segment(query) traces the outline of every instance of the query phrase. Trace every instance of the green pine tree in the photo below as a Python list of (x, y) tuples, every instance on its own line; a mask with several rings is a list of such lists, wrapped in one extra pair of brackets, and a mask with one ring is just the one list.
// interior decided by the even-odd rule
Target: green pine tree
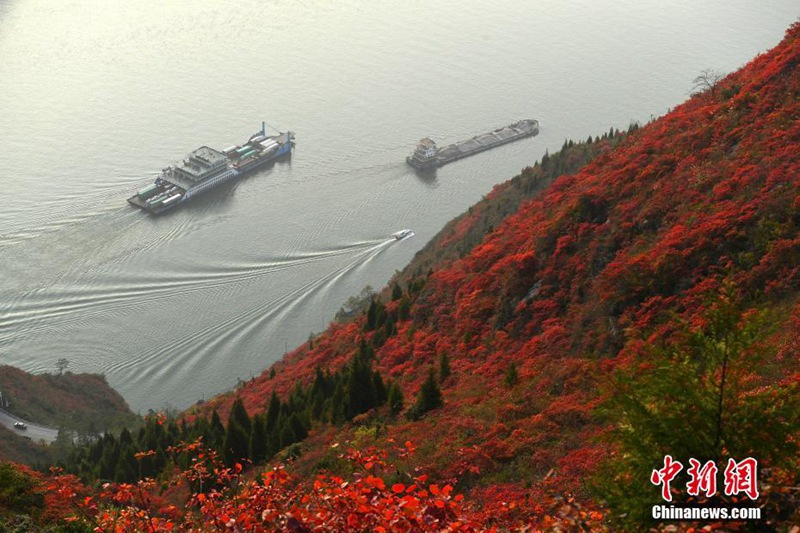
[(295, 433), (292, 425), (290, 424), (288, 419), (284, 419), (281, 424), (280, 435), (280, 449), (283, 449), (299, 440), (298, 436)]
[(426, 379), (419, 392), (415, 403), (408, 411), (407, 416), (413, 420), (417, 420), (431, 410), (440, 407), (443, 403), (442, 395), (433, 367), (430, 367), (427, 379)]
[(210, 425), (210, 432), (206, 441), (209, 447), (221, 451), (223, 447), (226, 433), (225, 427), (222, 423), (216, 408), (212, 413)]
[(385, 404), (388, 398), (388, 393), (385, 385), (379, 371), (375, 370), (373, 373), (373, 388), (375, 395), (375, 406), (379, 406)]
[(371, 363), (364, 359), (358, 351), (353, 358), (350, 365), (347, 386), (347, 402), (345, 414), (348, 419), (352, 419), (356, 415), (366, 412), (376, 406), (376, 395), (371, 367)]
[(254, 463), (260, 463), (268, 459), (268, 437), (266, 427), (266, 422), (265, 415), (257, 415), (252, 419), (253, 423), (253, 430), (250, 441), (250, 451)]
[(330, 419), (333, 424), (342, 424), (346, 419), (346, 412), (347, 406), (344, 380), (340, 378), (336, 383), (330, 405), (331, 405)]
[(265, 430), (269, 433), (273, 431), (277, 424), (281, 409), (281, 402), (274, 390), (270, 398), (266, 413), (265, 426)]
[(233, 404), (226, 429), (226, 437), (224, 443), (224, 455), (229, 465), (242, 460), (251, 458), (250, 445), (252, 430), (252, 422), (248, 414), (241, 398), (237, 398)]
[(242, 427), (248, 435), (252, 432), (252, 422), (241, 398), (237, 398), (234, 402), (231, 411), (229, 420), (232, 419)]
[(404, 399), (403, 395), (402, 390), (396, 382), (392, 382), (389, 387), (388, 392), (388, 401), (390, 412), (395, 415), (402, 411), (404, 404)]
[(303, 422), (301, 418), (297, 413), (293, 413), (288, 420), (288, 424), (291, 428), (296, 440), (293, 442), (299, 442), (305, 439), (308, 435), (308, 430), (306, 426)]
[(392, 301), (395, 301), (401, 299), (403, 295), (403, 292), (399, 284), (400, 283), (395, 282), (393, 286), (391, 298)]
[(440, 356), (439, 363), (439, 379), (442, 384), (451, 374), (451, 371), (449, 358), (447, 354), (443, 352)]
[(226, 436), (224, 443), (224, 456), (228, 465), (230, 466), (237, 462), (245, 460), (251, 457), (249, 446), (250, 436), (244, 428), (231, 417), (228, 422)]
[(518, 383), (519, 377), (516, 363), (512, 361), (507, 368), (505, 373), (504, 380), (504, 384), (506, 388), (512, 388)]

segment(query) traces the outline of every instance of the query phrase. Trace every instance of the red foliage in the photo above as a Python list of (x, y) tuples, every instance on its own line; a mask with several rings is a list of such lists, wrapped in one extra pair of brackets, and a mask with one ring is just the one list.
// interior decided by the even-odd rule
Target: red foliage
[[(54, 475), (47, 489), (52, 498), (72, 506), (76, 514), (66, 520), (82, 520), (94, 525), (97, 531), (133, 532), (210, 531), (264, 532), (271, 531), (394, 531), (398, 532), (423, 531), (487, 531), (466, 512), (462, 495), (455, 494), (453, 486), (428, 483), (425, 474), (413, 476), (408, 484), (396, 483), (389, 485), (381, 475), (393, 468), (386, 463), (387, 452), (374, 449), (364, 451), (350, 450), (344, 456), (356, 470), (351, 479), (330, 475), (319, 475), (312, 481), (298, 483), (282, 466), (275, 467), (248, 481), (243, 475), (240, 463), (231, 468), (224, 468), (213, 453), (202, 449), (197, 443), (172, 449), (176, 453), (189, 453), (193, 455), (192, 467), (179, 476), (188, 484), (206, 488), (201, 492), (193, 492), (183, 509), (158, 502), (152, 480), (143, 480), (136, 484), (104, 485), (100, 493), (87, 495), (87, 490), (74, 476)], [(415, 449), (407, 442), (398, 454), (405, 457)]]
[[(445, 407), (419, 423), (398, 424), (392, 431), (398, 437), (425, 443), (425, 458), (439, 475), (466, 475), (474, 485), (488, 472), (506, 469), (513, 459), (529, 473), (527, 479), (494, 484), (484, 503), (505, 520), (520, 519), (499, 493), (518, 490), (525, 480), (538, 490), (557, 482), (577, 491), (600, 453), (588, 440), (598, 429), (591, 413), (598, 397), (596, 383), (613, 367), (628, 364), (647, 342), (670, 340), (680, 320), (695, 324), (705, 315), (706, 296), (728, 279), (744, 293), (761, 295), (796, 312), (777, 325), (783, 333), (773, 340), (788, 368), (796, 364), (800, 270), (800, 149), (800, 25), (794, 25), (780, 45), (721, 82), (715, 94), (696, 96), (664, 117), (644, 127), (575, 175), (563, 177), (504, 221), (464, 258), (437, 267), (413, 302), (408, 320), (396, 322), (397, 333), (375, 352), (379, 371), (398, 380), (410, 399), (430, 366), (447, 352), (453, 374), (444, 384)], [(316, 479), (326, 499), (310, 494), (304, 502), (276, 499), (282, 511), (269, 519), (284, 529), (309, 520), (309, 507), (340, 526), (376, 527), (380, 522), (362, 502), (386, 504), (399, 524), (445, 524), (459, 509), (429, 490), (424, 497), (415, 489), (411, 501), (395, 482), (384, 487), (368, 475), (338, 487), (334, 478)], [(274, 379), (264, 374), (238, 390), (250, 413), (261, 411), (272, 389), (284, 395), (299, 381), (309, 381), (316, 366), (337, 368), (352, 354), (363, 337), (363, 317), (347, 325), (333, 325), (310, 346), (298, 348), (277, 365)], [(441, 243), (455, 245), (473, 227), (481, 204)], [(259, 498), (289, 484), (277, 470), (259, 491)], [(512, 361), (519, 367), (520, 384), (504, 387), (503, 376)], [(566, 498), (564, 516), (590, 515)], [(208, 403), (226, 413), (233, 399), (231, 394)], [(536, 517), (560, 515), (546, 505)], [(238, 521), (235, 510), (226, 508), (225, 517)], [(256, 486), (242, 493), (256, 494)]]

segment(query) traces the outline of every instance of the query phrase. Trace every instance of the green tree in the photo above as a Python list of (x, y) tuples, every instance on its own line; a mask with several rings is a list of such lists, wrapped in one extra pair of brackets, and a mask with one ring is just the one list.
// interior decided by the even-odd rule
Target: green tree
[(207, 444), (212, 448), (221, 451), (224, 444), (225, 436), (226, 432), (225, 427), (222, 423), (216, 408), (212, 413), (208, 438), (206, 440)]
[(371, 367), (371, 363), (366, 360), (361, 356), (360, 352), (356, 352), (350, 364), (347, 386), (348, 395), (346, 413), (347, 418), (350, 419), (375, 407), (376, 403), (376, 394)]
[(273, 431), (277, 424), (281, 409), (281, 402), (274, 390), (270, 398), (266, 413), (265, 429), (268, 433)]
[(332, 393), (332, 389), (329, 378), (318, 365), (315, 370), (315, 377), (312, 385), (311, 392), (312, 397), (318, 394), (324, 397), (329, 397)]
[(237, 398), (233, 404), (226, 429), (226, 435), (224, 443), (224, 455), (230, 465), (241, 460), (251, 458), (250, 444), (252, 429), (252, 422), (245, 408), (241, 398)]
[(449, 357), (444, 351), (440, 356), (439, 363), (439, 379), (442, 384), (451, 374), (451, 371)]
[(331, 401), (331, 408), (330, 419), (333, 424), (342, 424), (346, 419), (346, 414), (345, 385), (343, 379), (338, 379), (334, 388), (334, 392)]
[(252, 432), (252, 422), (241, 398), (237, 398), (232, 405), (229, 421), (232, 419), (242, 427), (248, 434)]
[(400, 304), (398, 308), (398, 316), (399, 320), (403, 321), (408, 319), (410, 315), (411, 306), (411, 302), (407, 297), (403, 297)]
[(379, 297), (373, 297), (367, 311), (367, 322), (365, 327), (365, 331), (372, 331), (383, 326), (387, 317), (385, 306)]
[(265, 415), (256, 415), (253, 419), (253, 430), (250, 441), (250, 451), (254, 463), (260, 463), (268, 459), (268, 437), (266, 429), (266, 424)]
[(375, 329), (377, 320), (378, 309), (376, 301), (376, 298), (373, 297), (370, 302), (367, 312), (367, 318), (365, 330), (367, 331), (371, 331)]
[(395, 415), (399, 413), (403, 409), (404, 405), (404, 398), (401, 387), (395, 382), (391, 382), (388, 391), (388, 401), (390, 412)]
[(800, 430), (800, 391), (797, 384), (776, 384), (774, 354), (763, 342), (770, 332), (766, 314), (753, 311), (743, 312), (732, 287), (728, 285), (714, 302), (710, 304), (702, 327), (694, 329), (685, 324), (676, 341), (670, 344), (650, 347), (641, 363), (618, 371), (607, 393), (608, 399), (600, 411), (616, 426), (609, 436), (615, 451), (609, 456), (594, 484), (600, 495), (614, 509), (614, 516), (624, 516), (631, 524), (647, 519), (651, 505), (661, 503), (660, 494), (649, 481), (651, 472), (663, 465), (664, 456), (668, 454), (685, 464), (691, 457), (703, 462), (713, 460), (722, 472), (728, 458), (757, 457), (762, 466), (789, 466), (799, 451), (796, 436)]
[(400, 283), (395, 282), (393, 286), (391, 298), (392, 301), (395, 301), (401, 299), (403, 295), (403, 292), (399, 284)]
[(385, 385), (379, 371), (375, 370), (373, 373), (373, 388), (375, 395), (375, 406), (384, 405), (387, 401), (388, 397), (388, 393)]
[(505, 372), (504, 380), (504, 384), (506, 388), (512, 388), (518, 383), (519, 377), (516, 362), (511, 362), (507, 368)]
[(125, 446), (121, 446), (121, 451), (114, 469), (113, 479), (117, 482), (128, 483), (133, 483), (138, 479), (137, 477), (138, 465), (133, 464), (136, 451), (132, 445)]
[(324, 421), (325, 407), (325, 395), (321, 392), (317, 392), (312, 395), (311, 400), (311, 409), (310, 414), (312, 419), (317, 420)]
[(420, 389), (415, 404), (408, 410), (407, 417), (413, 420), (418, 420), (426, 413), (433, 409), (440, 407), (443, 402), (441, 391), (433, 367), (430, 367), (427, 378)]
[(232, 418), (230, 418), (227, 426), (226, 437), (224, 443), (224, 456), (228, 464), (232, 465), (238, 461), (246, 459), (250, 457), (249, 441), (251, 436)]
[(291, 428), (296, 438), (295, 442), (303, 441), (308, 435), (308, 430), (303, 422), (301, 418), (297, 413), (293, 413), (288, 420), (288, 424)]

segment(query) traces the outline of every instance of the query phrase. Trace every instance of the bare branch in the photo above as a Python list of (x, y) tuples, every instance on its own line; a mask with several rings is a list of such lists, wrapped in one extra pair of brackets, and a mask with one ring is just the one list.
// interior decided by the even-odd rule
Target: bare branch
[(716, 97), (716, 88), (719, 83), (725, 76), (725, 74), (712, 68), (707, 68), (702, 70), (700, 74), (693, 81), (693, 95), (699, 94), (708, 91), (713, 99)]

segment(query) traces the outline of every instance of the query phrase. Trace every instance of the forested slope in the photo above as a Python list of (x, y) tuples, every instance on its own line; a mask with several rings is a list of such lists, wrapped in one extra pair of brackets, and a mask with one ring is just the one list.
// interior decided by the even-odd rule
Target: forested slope
[[(668, 373), (681, 353), (704, 357), (692, 343), (700, 336), (712, 344), (722, 334), (713, 317), (727, 310), (731, 332), (755, 329), (741, 345), (721, 406), (733, 415), (750, 405), (744, 399), (772, 395), (775, 402), (797, 389), (800, 259), (800, 110), (799, 29), (795, 24), (782, 44), (623, 140), (612, 150), (605, 150), (579, 173), (561, 177), (509, 216), (482, 228), (478, 245), (473, 232), (479, 205), (449, 228), (398, 277), (402, 291), (378, 303), (374, 315), (332, 328), (276, 365), (273, 379), (266, 374), (236, 392), (253, 411), (273, 388), (286, 394), (296, 382), (310, 378), (316, 366), (337, 368), (363, 340), (375, 346), (377, 368), (400, 384), (411, 399), (431, 369), (447, 358), (450, 374), (442, 383), (444, 406), (419, 421), (390, 423), (389, 434), (398, 440), (410, 439), (424, 448), (425, 463), (444, 478), (459, 480), (459, 485), (522, 500), (554, 487), (587, 495), (586, 481), (616, 445), (596, 438), (620, 420), (605, 418), (601, 408), (615, 380), (634, 379), (638, 367), (652, 365)], [(696, 370), (699, 387), (715, 400), (722, 364), (715, 360)], [(710, 453), (724, 453), (725, 428), (715, 423), (707, 431), (721, 434)], [(782, 455), (766, 451), (771, 444), (755, 441), (766, 464)], [(515, 180), (532, 184), (533, 167)], [(652, 443), (653, 458), (666, 452), (662, 443)], [(677, 369), (667, 381), (686, 378), (687, 369)], [(727, 418), (709, 406), (708, 419)], [(797, 434), (792, 432), (786, 450), (794, 450)], [(796, 423), (766, 418), (764, 424)], [(225, 409), (225, 400), (211, 403)]]
[[(782, 527), (797, 521), (800, 418), (800, 24), (792, 26), (781, 44), (660, 118), (624, 136), (608, 135), (591, 143), (600, 153), (579, 171), (550, 181), (543, 162), (526, 170), (450, 226), (353, 321), (334, 325), (255, 379), (186, 413), (183, 421), (151, 420), (141, 434), (160, 447), (139, 457), (163, 461), (162, 480), (184, 479), (158, 491), (173, 507), (138, 501), (128, 487), (100, 495), (107, 516), (168, 530), (174, 527), (309, 530), (475, 530), (528, 525), (566, 529), (641, 528), (659, 525), (648, 521), (650, 506), (664, 500), (649, 476), (669, 454), (687, 463), (690, 457), (720, 465), (750, 456), (759, 460), (760, 497), (751, 500), (721, 495), (709, 502), (673, 485), (675, 502), (690, 505), (756, 505), (765, 512), (759, 527)], [(215, 435), (217, 442), (185, 446), (172, 441)], [(147, 510), (130, 517), (112, 502), (121, 500)], [(526, 200), (505, 201), (508, 189), (529, 190)], [(266, 439), (269, 453), (254, 457), (254, 446)], [(262, 475), (257, 465), (271, 457), (275, 467)], [(228, 470), (211, 462), (218, 453), (227, 462)], [(566, 144), (564, 155), (590, 146)]]

